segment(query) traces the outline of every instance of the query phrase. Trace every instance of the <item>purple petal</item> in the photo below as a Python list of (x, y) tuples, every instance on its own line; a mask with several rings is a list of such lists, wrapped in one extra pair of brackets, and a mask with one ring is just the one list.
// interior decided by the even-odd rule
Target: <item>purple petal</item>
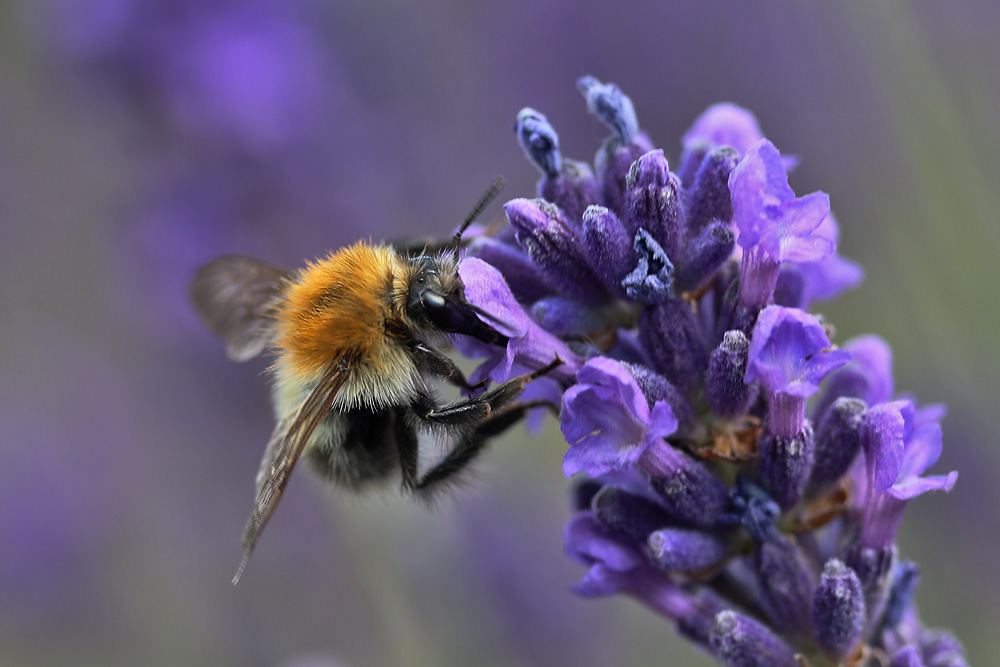
[(753, 146), (729, 175), (729, 185), (733, 200), (734, 222), (739, 231), (738, 244), (744, 248), (757, 245), (772, 225), (770, 217), (784, 202), (794, 200), (795, 194), (787, 182), (787, 176), (780, 161), (780, 155), (772, 143), (764, 139)]
[[(491, 316), (491, 324), (501, 333), (509, 337), (506, 353), (501, 355), (491, 351), (488, 361), (491, 367), (486, 371), (493, 380), (500, 382), (510, 378), (515, 363), (533, 369), (542, 368), (557, 357), (563, 361), (562, 365), (551, 371), (548, 377), (556, 379), (568, 379), (574, 376), (581, 363), (577, 357), (564, 343), (535, 324), (514, 298), (505, 280), (498, 270), (478, 258), (465, 258), (459, 264), (459, 273), (465, 286), (465, 295), (467, 300)], [(471, 345), (472, 350), (482, 350)]]
[(815, 192), (785, 204), (781, 208), (785, 223), (780, 226), (780, 252), (776, 255), (780, 261), (813, 262), (823, 259), (833, 253), (836, 247), (835, 242), (821, 234), (812, 234), (829, 214), (830, 206), (829, 196), (822, 192)]
[(616, 361), (605, 357), (596, 357), (587, 361), (577, 374), (577, 383), (600, 387), (604, 387), (608, 389), (607, 395), (624, 407), (628, 412), (648, 427), (649, 421), (649, 409), (646, 399), (635, 380), (628, 370)]
[(819, 322), (812, 316), (801, 310), (776, 306), (770, 306), (761, 311), (753, 332), (745, 381), (749, 383), (758, 379), (768, 391), (802, 397), (807, 397), (814, 393), (825, 376), (848, 361), (850, 356), (845, 350), (829, 350), (831, 344)]
[(834, 251), (835, 243), (829, 227), (821, 227), (829, 212), (829, 198), (825, 193), (817, 192), (798, 199), (788, 184), (787, 175), (776, 148), (766, 140), (761, 140), (751, 148), (729, 176), (729, 184), (733, 199), (733, 221), (739, 232), (738, 244), (745, 249), (759, 245), (773, 260), (808, 262), (823, 259)]
[(699, 143), (707, 143), (713, 146), (730, 146), (742, 154), (759, 141), (763, 136), (756, 118), (750, 111), (731, 103), (719, 103), (711, 106), (698, 117), (683, 139), (683, 148), (688, 149)]
[[(900, 480), (920, 475), (937, 461), (942, 451), (942, 433), (940, 425), (936, 421), (919, 425), (912, 432), (907, 434), (903, 460), (899, 475)], [(904, 418), (909, 417), (904, 411)]]
[(849, 339), (843, 347), (851, 354), (851, 361), (850, 368), (856, 368), (864, 374), (867, 386), (863, 395), (858, 396), (871, 405), (890, 400), (894, 393), (894, 383), (892, 375), (892, 351), (888, 344), (881, 338), (875, 335), (867, 335)]
[(907, 401), (898, 401), (890, 403), (884, 403), (871, 407), (862, 419), (861, 432), (861, 440), (865, 453), (868, 477), (873, 490), (884, 491), (895, 483), (900, 471), (902, 463), (905, 428), (905, 422), (902, 410), (911, 403)]
[(649, 441), (659, 440), (673, 434), (677, 429), (678, 425), (678, 421), (670, 405), (663, 401), (659, 401), (654, 404), (651, 415), (651, 423), (645, 437)]
[[(570, 476), (582, 471), (593, 477), (633, 463), (645, 449), (647, 432), (651, 424), (651, 415), (647, 401), (631, 374), (617, 362), (599, 356), (588, 361), (577, 375), (577, 383), (564, 393), (560, 422), (561, 429), (570, 447), (565, 456), (563, 464), (564, 474)], [(676, 420), (666, 403), (659, 403), (655, 406), (657, 419), (656, 431), (671, 433), (676, 429)]]
[(945, 475), (922, 477), (912, 477), (895, 484), (887, 492), (894, 497), (903, 500), (911, 499), (929, 491), (951, 491), (958, 477), (958, 471), (953, 471)]

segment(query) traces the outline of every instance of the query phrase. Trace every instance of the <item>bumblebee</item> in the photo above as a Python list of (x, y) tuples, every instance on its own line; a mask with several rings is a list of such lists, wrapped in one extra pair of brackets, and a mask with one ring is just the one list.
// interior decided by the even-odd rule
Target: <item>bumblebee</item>
[[(248, 361), (268, 349), (274, 354), (272, 396), (277, 423), (265, 450), (256, 480), (255, 503), (242, 539), (243, 556), (232, 583), (239, 582), (261, 533), (276, 508), (295, 465), (303, 455), (330, 482), (356, 489), (387, 480), (400, 470), (404, 488), (424, 496), (454, 478), (482, 451), (488, 440), (520, 419), (534, 403), (516, 402), (525, 384), (556, 365), (503, 382), (477, 395), (440, 406), (432, 387), (436, 378), (471, 392), (485, 385), (472, 386), (444, 352), (448, 334), (464, 334), (489, 344), (506, 345), (507, 339), (488, 322), (493, 318), (466, 300), (458, 268), (457, 248), (462, 232), (503, 186), (498, 180), (477, 205), (445, 252), (412, 254), (396, 247), (358, 242), (293, 272), (247, 256), (223, 256), (198, 269), (190, 291), (195, 308), (210, 330), (224, 341), (228, 356), (235, 361)], [(440, 431), (451, 441), (449, 453), (427, 470), (419, 473), (418, 431)]]

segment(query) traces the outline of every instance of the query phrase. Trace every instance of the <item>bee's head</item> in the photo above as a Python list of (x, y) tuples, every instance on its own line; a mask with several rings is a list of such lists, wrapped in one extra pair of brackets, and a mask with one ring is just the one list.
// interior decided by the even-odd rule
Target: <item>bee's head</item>
[(413, 272), (409, 287), (407, 310), (409, 317), (415, 322), (427, 328), (446, 333), (455, 333), (467, 335), (489, 344), (505, 345), (508, 339), (481, 318), (491, 319), (489, 315), (467, 301), (464, 292), (464, 286), (458, 274), (457, 263), (453, 254), (445, 253), (438, 257), (420, 256), (409, 259)]

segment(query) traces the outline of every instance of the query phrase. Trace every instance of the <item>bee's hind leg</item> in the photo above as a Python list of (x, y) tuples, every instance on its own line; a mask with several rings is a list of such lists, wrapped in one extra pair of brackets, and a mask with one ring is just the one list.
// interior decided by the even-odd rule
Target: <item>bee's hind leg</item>
[(490, 439), (500, 434), (524, 418), (529, 410), (539, 407), (557, 408), (547, 401), (533, 401), (515, 402), (481, 420), (471, 431), (465, 432), (445, 457), (418, 478), (416, 471), (416, 456), (410, 457), (413, 463), (409, 475), (404, 462), (404, 481), (409, 488), (421, 492), (432, 492), (442, 484), (455, 481), (456, 477), (484, 450)]
[(401, 425), (396, 429), (404, 484), (409, 488), (421, 491), (430, 490), (449, 480), (464, 469), (484, 448), (490, 438), (498, 435), (522, 419), (530, 409), (544, 406), (557, 411), (557, 407), (546, 401), (531, 401), (515, 402), (527, 383), (555, 368), (560, 363), (557, 359), (553, 364), (534, 372), (519, 376), (498, 385), (478, 396), (460, 400), (442, 407), (436, 407), (428, 396), (421, 399), (411, 408), (416, 417), (431, 424), (458, 427), (461, 433), (460, 439), (442, 460), (420, 477), (417, 472), (417, 439), (414, 425)]

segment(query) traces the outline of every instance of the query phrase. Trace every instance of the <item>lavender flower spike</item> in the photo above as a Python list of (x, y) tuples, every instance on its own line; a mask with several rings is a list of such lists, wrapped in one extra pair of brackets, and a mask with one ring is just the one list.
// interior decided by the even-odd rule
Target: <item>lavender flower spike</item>
[(562, 461), (565, 476), (584, 473), (573, 495), (574, 514), (564, 532), (567, 553), (589, 568), (574, 590), (585, 597), (630, 594), (674, 623), (679, 633), (729, 667), (836, 667), (877, 661), (899, 667), (967, 664), (963, 649), (950, 633), (924, 628), (914, 603), (917, 566), (900, 558), (895, 538), (907, 500), (930, 490), (950, 490), (957, 475), (923, 476), (941, 452), (940, 407), (918, 408), (913, 401), (895, 401), (889, 346), (872, 335), (834, 345), (830, 326), (805, 310), (814, 300), (830, 298), (860, 280), (861, 270), (834, 254), (839, 232), (823, 192), (797, 198), (786, 178), (792, 162), (764, 138), (752, 114), (731, 104), (717, 105), (700, 117), (686, 137), (676, 174), (639, 128), (633, 104), (617, 87), (586, 76), (579, 82), (592, 113), (613, 130), (596, 154), (597, 195), (574, 199), (566, 194), (587, 192), (589, 167), (569, 175), (554, 132), (538, 112), (522, 111), (517, 132), (530, 158), (542, 169), (541, 200), (516, 199), (506, 207), (523, 254), (510, 244), (511, 229), (469, 248), (497, 261), (516, 287), (517, 303), (500, 274), (470, 259), (460, 266), (469, 301), (495, 317), (508, 349), (460, 340), (455, 344), (488, 357), (470, 378), (506, 379), (515, 369), (539, 368), (557, 356), (566, 363), (527, 389), (523, 401), (561, 402), (560, 426), (569, 446)]

